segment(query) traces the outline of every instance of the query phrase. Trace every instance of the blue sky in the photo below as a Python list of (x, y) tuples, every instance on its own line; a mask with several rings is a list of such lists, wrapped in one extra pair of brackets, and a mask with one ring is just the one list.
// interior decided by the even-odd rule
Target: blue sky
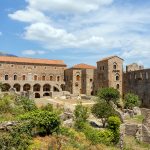
[(149, 57), (150, 59), (150, 0), (77, 0), (10, 0), (6, 0), (0, 3), (0, 51), (24, 57), (56, 59), (63, 59), (70, 66), (79, 63), (86, 63), (96, 65), (96, 62), (102, 58), (112, 55), (117, 55), (121, 57), (125, 60), (125, 65), (135, 62), (146, 65), (144, 67), (150, 67)]

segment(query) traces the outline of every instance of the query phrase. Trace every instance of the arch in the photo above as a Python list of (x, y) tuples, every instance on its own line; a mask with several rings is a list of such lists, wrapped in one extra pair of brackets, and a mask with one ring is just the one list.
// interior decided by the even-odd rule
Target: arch
[(23, 87), (23, 91), (29, 91), (31, 88), (30, 84), (25, 84)]
[(2, 85), (2, 92), (9, 92), (9, 91), (11, 87), (9, 84), (6, 83)]
[(116, 89), (119, 89), (120, 87), (120, 85), (118, 83), (116, 86)]
[(76, 81), (80, 81), (80, 75), (76, 75)]
[(44, 74), (42, 77), (42, 81), (45, 81), (46, 80), (46, 76)]
[(9, 78), (10, 77), (6, 74), (4, 77), (4, 80), (8, 80)]
[(119, 74), (115, 74), (117, 75), (115, 77), (116, 81), (120, 80), (120, 78)]
[(39, 93), (35, 93), (35, 98), (40, 98), (40, 94)]
[(50, 75), (50, 81), (53, 81), (53, 75)]
[(43, 96), (50, 96), (50, 93), (44, 93)]
[(51, 86), (49, 84), (45, 84), (43, 87), (43, 91), (50, 91)]
[(60, 79), (60, 76), (57, 76), (57, 80), (59, 83)]
[(59, 92), (60, 91), (55, 85), (53, 88), (54, 92)]
[(61, 84), (61, 87), (62, 91), (65, 91), (65, 85), (63, 84)]
[(116, 70), (117, 68), (117, 63), (115, 61), (113, 64), (113, 69)]
[(34, 81), (37, 81), (38, 77), (37, 75), (34, 75)]
[(39, 84), (35, 84), (33, 87), (33, 91), (35, 92), (36, 91), (40, 91), (41, 86)]
[(20, 84), (14, 84), (14, 86), (13, 87), (17, 90), (15, 91), (19, 92), (21, 88)]
[(15, 73), (14, 78), (14, 80), (17, 80), (17, 75)]

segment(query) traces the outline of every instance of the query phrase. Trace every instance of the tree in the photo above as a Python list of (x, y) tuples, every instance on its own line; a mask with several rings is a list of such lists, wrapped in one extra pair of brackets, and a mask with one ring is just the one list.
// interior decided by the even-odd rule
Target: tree
[(101, 119), (103, 126), (104, 128), (107, 121), (108, 117), (113, 116), (111, 115), (115, 115), (115, 111), (112, 106), (105, 101), (101, 101), (93, 105), (92, 109), (91, 110), (93, 115), (98, 118)]
[(98, 91), (98, 96), (99, 100), (104, 100), (108, 103), (111, 101), (113, 101), (115, 104), (116, 102), (120, 97), (120, 94), (118, 90), (113, 88), (103, 88)]
[(88, 108), (84, 106), (80, 103), (80, 104), (77, 105), (74, 112), (75, 120), (75, 128), (79, 130), (81, 130), (82, 129), (84, 124), (87, 120), (88, 116), (89, 118)]
[(129, 94), (126, 94), (124, 99), (125, 107), (125, 108), (132, 109), (134, 108), (132, 107), (140, 106), (140, 101), (138, 96), (132, 93), (127, 93)]

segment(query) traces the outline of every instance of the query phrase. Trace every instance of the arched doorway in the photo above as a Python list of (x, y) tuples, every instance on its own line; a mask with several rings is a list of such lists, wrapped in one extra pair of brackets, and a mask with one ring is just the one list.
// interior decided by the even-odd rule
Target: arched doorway
[(16, 92), (19, 92), (21, 88), (20, 84), (14, 84), (14, 86), (13, 86), (16, 90)]
[(65, 91), (65, 85), (63, 84), (61, 84), (61, 87), (62, 91)]
[(40, 94), (39, 93), (35, 93), (35, 98), (40, 98)]
[(53, 88), (54, 92), (59, 92), (59, 89), (58, 88), (54, 86), (54, 90)]
[(40, 91), (41, 86), (39, 84), (35, 84), (33, 87), (33, 91), (35, 92), (36, 91)]
[(31, 87), (29, 84), (25, 84), (23, 87), (23, 91), (28, 91), (32, 88)]
[(2, 87), (2, 92), (9, 92), (9, 91), (11, 87), (10, 85), (6, 83), (7, 84), (3, 84)]
[(43, 96), (50, 96), (50, 93), (44, 93)]
[(45, 84), (43, 87), (43, 91), (50, 91), (51, 86), (49, 84)]

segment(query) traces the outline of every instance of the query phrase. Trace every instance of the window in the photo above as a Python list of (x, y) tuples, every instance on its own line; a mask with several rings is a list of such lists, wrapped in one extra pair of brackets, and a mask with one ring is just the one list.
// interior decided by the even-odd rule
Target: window
[(14, 80), (17, 80), (17, 75), (14, 75)]
[(11, 67), (14, 67), (14, 65), (11, 65)]
[(4, 79), (7, 80), (9, 79), (9, 76), (7, 75), (5, 75)]
[(78, 83), (75, 83), (75, 86), (78, 87)]
[(50, 81), (53, 81), (53, 76), (50, 76)]
[(37, 81), (37, 75), (34, 75), (34, 80)]
[(43, 76), (42, 77), (42, 81), (45, 81), (45, 78), (47, 77)]
[(58, 76), (57, 79), (57, 81), (60, 81), (60, 76)]
[(117, 68), (117, 64), (115, 62), (113, 65), (113, 69), (116, 70)]
[(80, 75), (77, 75), (76, 77), (76, 81), (80, 81)]
[(103, 67), (103, 71), (105, 69), (104, 65)]
[(120, 85), (118, 83), (116, 86), (116, 89), (119, 89), (120, 87)]
[(116, 81), (120, 80), (119, 79), (119, 75), (116, 75)]
[(26, 76), (24, 74), (22, 77), (23, 82), (25, 79), (26, 81)]
[(90, 79), (90, 82), (94, 81), (92, 80), (94, 79)]

